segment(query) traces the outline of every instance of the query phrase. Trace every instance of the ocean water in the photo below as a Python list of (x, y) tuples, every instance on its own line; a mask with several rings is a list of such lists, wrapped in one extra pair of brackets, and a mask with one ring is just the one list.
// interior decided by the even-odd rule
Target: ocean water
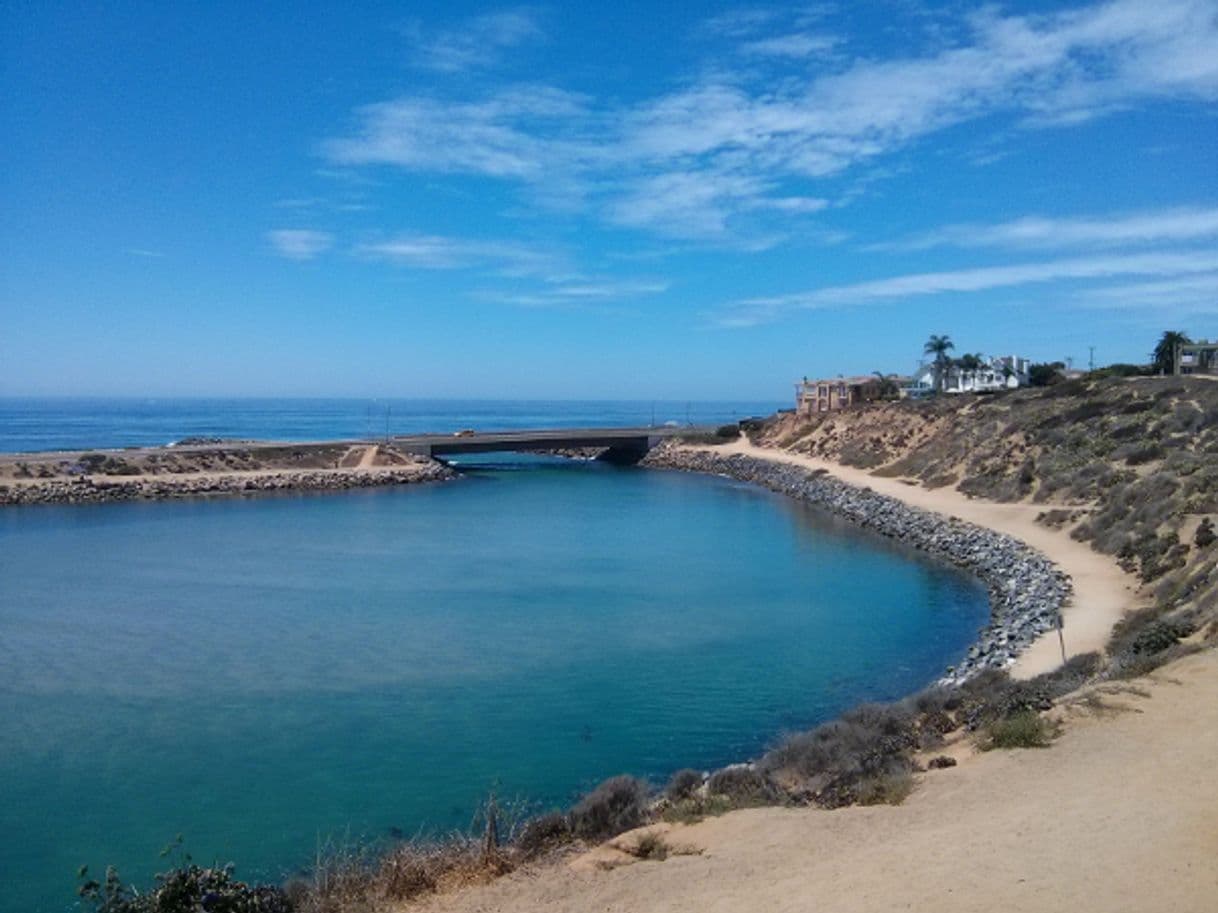
[(355, 842), (465, 826), (488, 790), (544, 808), (563, 806), (604, 777), (627, 771), (660, 782), (679, 766), (706, 768), (755, 756), (784, 731), (813, 724), (865, 699), (891, 699), (921, 687), (959, 657), (987, 614), (985, 592), (966, 576), (800, 504), (725, 479), (539, 458), (484, 458), (459, 481), (408, 488), (247, 499), (0, 510), (0, 871), (6, 875), (0, 910), (59, 913), (71, 907), (77, 867), (115, 864), (125, 876), (145, 881), (157, 867), (157, 851), (179, 833), (196, 861), (235, 861), (242, 878), (279, 878), (301, 869), (322, 841)]
[(78, 399), (0, 398), (0, 452), (18, 452), (163, 445), (188, 437), (214, 437), (292, 441), (317, 441), (432, 432), (447, 433), (470, 427), (485, 430), (581, 427), (630, 427), (675, 422), (682, 424), (720, 424), (755, 415), (767, 415), (788, 404), (777, 402), (563, 401), (288, 399)]

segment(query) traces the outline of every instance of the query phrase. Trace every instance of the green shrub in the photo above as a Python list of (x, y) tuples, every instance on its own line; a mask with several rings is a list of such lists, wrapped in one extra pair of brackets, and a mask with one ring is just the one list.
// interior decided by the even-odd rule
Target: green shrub
[(648, 789), (644, 782), (628, 775), (621, 775), (604, 781), (585, 797), (571, 810), (570, 817), (572, 830), (576, 836), (589, 840), (602, 841), (646, 823), (648, 812)]
[(982, 750), (1048, 747), (1055, 733), (1055, 728), (1043, 717), (1033, 710), (1024, 710), (1005, 718), (992, 721), (985, 726), (984, 735), (979, 744)]
[(880, 804), (899, 805), (912, 791), (914, 785), (912, 775), (906, 772), (868, 778), (860, 782), (857, 791), (857, 803), (863, 805), (876, 805)]
[(1215, 534), (1214, 527), (1212, 520), (1208, 517), (1203, 519), (1196, 529), (1194, 536), (1194, 544), (1199, 548), (1206, 548), (1218, 539), (1218, 535)]
[(1107, 671), (1107, 678), (1122, 680), (1142, 677), (1171, 662), (1206, 649), (1201, 644), (1177, 643), (1153, 653), (1126, 653), (1113, 658)]

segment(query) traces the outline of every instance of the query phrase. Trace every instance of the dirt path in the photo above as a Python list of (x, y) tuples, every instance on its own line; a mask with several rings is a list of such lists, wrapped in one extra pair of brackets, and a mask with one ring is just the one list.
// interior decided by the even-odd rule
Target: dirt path
[(1064, 736), (1049, 749), (986, 753), (954, 769), (928, 773), (904, 805), (837, 810), (761, 809), (737, 812), (669, 832), (665, 840), (699, 854), (671, 856), (664, 862), (636, 861), (607, 872), (581, 862), (521, 875), (437, 901), (428, 908), (448, 913), (629, 911), (886, 913), (892, 911), (1064, 913), (1068, 911), (1212, 913), (1218, 893), (1218, 781), (1212, 761), (1218, 754), (1218, 651), (1207, 651), (1138, 683), (1144, 697), (1129, 693), (1105, 696), (1110, 712), (1071, 718)]
[(362, 469), (373, 468), (375, 460), (379, 453), (379, 445), (369, 445), (364, 451), (356, 467)]
[[(739, 442), (713, 448), (717, 452), (740, 453), (767, 460), (824, 470), (848, 484), (869, 488), (918, 507), (999, 530), (1019, 538), (1055, 561), (1073, 580), (1074, 594), (1064, 613), (1063, 633), (1068, 656), (1103, 648), (1113, 625), (1130, 609), (1140, 605), (1136, 592), (1136, 578), (1120, 569), (1113, 560), (1070, 538), (1067, 533), (1046, 528), (1035, 522), (1036, 515), (1046, 508), (1039, 505), (998, 503), (971, 498), (951, 488), (928, 489), (892, 478), (878, 477), (862, 470), (815, 458), (756, 446), (742, 438)], [(1061, 654), (1056, 631), (1038, 638), (1020, 658), (1011, 672), (1018, 677), (1031, 677), (1059, 665)]]

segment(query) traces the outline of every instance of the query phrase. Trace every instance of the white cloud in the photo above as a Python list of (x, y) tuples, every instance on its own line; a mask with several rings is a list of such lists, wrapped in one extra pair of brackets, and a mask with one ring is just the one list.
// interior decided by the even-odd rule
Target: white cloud
[(1184, 241), (1218, 236), (1218, 208), (1181, 207), (1163, 210), (1096, 218), (1051, 218), (1032, 216), (997, 224), (965, 224), (949, 226), (902, 241), (874, 245), (874, 249), (887, 249), (915, 251), (944, 246), (971, 247), (1046, 248), (1081, 246), (1125, 246)]
[(666, 281), (651, 279), (643, 280), (590, 277), (584, 281), (559, 284), (552, 287), (528, 291), (506, 290), (482, 290), (476, 295), (484, 300), (530, 308), (585, 309), (592, 307), (599, 308), (666, 292), (671, 285)]
[[(810, 68), (795, 52), (812, 53), (829, 39), (817, 32), (792, 32), (778, 12), (764, 9), (734, 11), (707, 26), (722, 42), (728, 35), (745, 54), (769, 56), (763, 73), (750, 63), (738, 71), (722, 61), (679, 90), (627, 105), (577, 96), (553, 87), (525, 86), (458, 100), (412, 95), (360, 108), (353, 132), (323, 144), (323, 155), (339, 165), (390, 165), (413, 172), (469, 174), (525, 183), (534, 200), (569, 208), (588, 207), (609, 221), (670, 237), (721, 238), (733, 232), (773, 234), (774, 226), (758, 226), (759, 198), (793, 182), (812, 182), (876, 160), (940, 130), (975, 119), (1006, 117), (1006, 128), (1072, 124), (1154, 100), (1218, 100), (1218, 7), (1210, 0), (1117, 0), (1054, 14), (1003, 15), (990, 7), (954, 25), (953, 38), (900, 58), (839, 60), (829, 55), (831, 67)], [(768, 207), (771, 222), (807, 209)], [(659, 196), (673, 203), (667, 212)]]
[(160, 258), (164, 257), (164, 253), (157, 250), (145, 248), (130, 248), (126, 250), (127, 254), (143, 258)]
[(277, 253), (285, 258), (304, 261), (311, 259), (327, 250), (333, 245), (334, 239), (330, 233), (320, 231), (303, 229), (281, 229), (268, 232), (267, 238)]
[(478, 267), (491, 269), (503, 276), (540, 278), (550, 281), (562, 281), (574, 274), (565, 257), (551, 250), (510, 241), (465, 239), (419, 234), (403, 234), (388, 240), (359, 244), (353, 251), (363, 257), (421, 269), (445, 270)]
[(750, 326), (772, 321), (791, 311), (862, 305), (889, 300), (914, 298), (947, 293), (977, 292), (1050, 282), (1106, 279), (1125, 276), (1182, 277), (1218, 270), (1218, 253), (1217, 249), (1187, 252), (1139, 254), (1067, 259), (939, 272), (920, 273), (845, 285), (831, 286), (785, 295), (745, 299), (729, 305), (714, 319), (718, 325), (728, 327)]
[(826, 54), (834, 49), (839, 42), (838, 38), (832, 35), (813, 33), (797, 33), (750, 41), (743, 44), (740, 49), (745, 54), (768, 57), (784, 57), (798, 59)]
[(544, 38), (544, 33), (539, 24), (536, 12), (528, 8), (517, 8), (473, 17), (454, 29), (428, 34), (418, 22), (413, 24), (406, 29), (415, 46), (415, 62), (421, 67), (439, 72), (452, 73), (492, 66), (500, 61), (502, 51)]
[(1089, 290), (1079, 296), (1080, 302), (1087, 306), (1116, 310), (1160, 310), (1169, 309), (1191, 313), (1218, 314), (1218, 272), (1213, 272), (1160, 281), (1124, 284)]
[(524, 180), (540, 180), (552, 164), (567, 172), (584, 152), (571, 139), (564, 140), (556, 130), (584, 116), (583, 97), (550, 87), (518, 86), (499, 91), (483, 101), (453, 104), (430, 98), (407, 98), (365, 106), (357, 112), (360, 126), (356, 136), (324, 142), (323, 154), (334, 163), (345, 165), (394, 165), (410, 171), (469, 173)]

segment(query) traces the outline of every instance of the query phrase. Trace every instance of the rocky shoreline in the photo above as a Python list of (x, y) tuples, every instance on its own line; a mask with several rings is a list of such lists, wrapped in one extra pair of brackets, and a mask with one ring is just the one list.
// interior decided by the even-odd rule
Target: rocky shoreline
[(737, 454), (726, 455), (661, 445), (642, 461), (643, 466), (720, 475), (762, 486), (779, 493), (822, 507), (860, 526), (912, 546), (977, 576), (987, 587), (991, 609), (990, 621), (958, 665), (948, 668), (943, 682), (958, 683), (986, 669), (1006, 669), (1038, 636), (1057, 627), (1062, 607), (1072, 592), (1071, 580), (1048, 558), (1016, 538), (986, 528), (912, 507), (895, 499), (838, 481), (825, 473)]
[(47, 504), (78, 504), (216, 496), (234, 496), (293, 491), (335, 491), (382, 486), (411, 484), (452, 479), (457, 475), (450, 467), (435, 461), (404, 468), (379, 468), (360, 470), (282, 470), (257, 473), (213, 473), (124, 479), (120, 477), (82, 476), (70, 479), (56, 478), (0, 486), (0, 506)]

